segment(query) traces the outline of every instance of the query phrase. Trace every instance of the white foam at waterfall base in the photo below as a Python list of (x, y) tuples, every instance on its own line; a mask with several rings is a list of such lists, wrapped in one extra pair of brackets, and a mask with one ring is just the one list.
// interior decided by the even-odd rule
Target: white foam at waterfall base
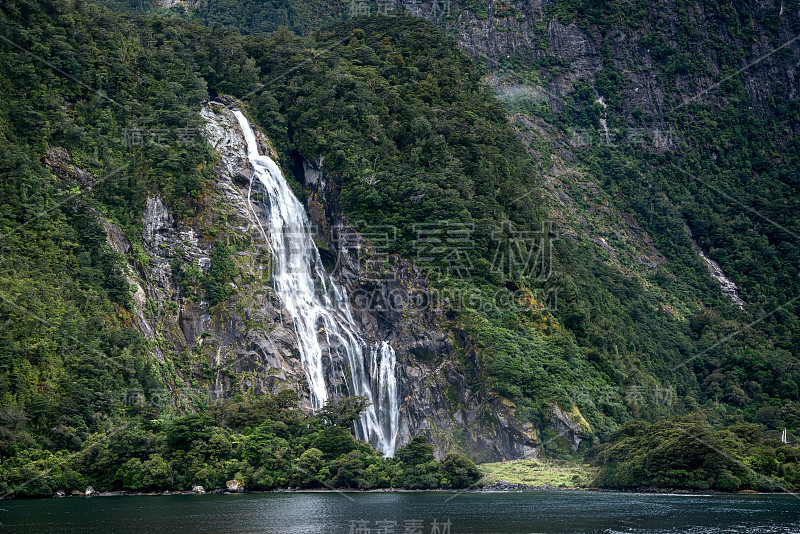
[(324, 357), (332, 366), (335, 355), (342, 356), (351, 370), (347, 382), (350, 395), (362, 395), (371, 402), (357, 424), (357, 434), (390, 457), (394, 454), (399, 415), (399, 394), (396, 373), (396, 355), (387, 341), (371, 348), (369, 361), (365, 361), (366, 344), (357, 333), (350, 309), (346, 291), (330, 279), (323, 268), (319, 252), (312, 238), (309, 220), (302, 205), (291, 191), (278, 165), (270, 157), (259, 154), (255, 135), (248, 120), (241, 111), (233, 111), (243, 132), (248, 156), (253, 172), (248, 201), (255, 186), (263, 190), (267, 209), (259, 219), (262, 229), (268, 236), (274, 257), (272, 278), (276, 292), (292, 317), (302, 361), (308, 380), (312, 404), (315, 409), (321, 408), (328, 398), (324, 368)]

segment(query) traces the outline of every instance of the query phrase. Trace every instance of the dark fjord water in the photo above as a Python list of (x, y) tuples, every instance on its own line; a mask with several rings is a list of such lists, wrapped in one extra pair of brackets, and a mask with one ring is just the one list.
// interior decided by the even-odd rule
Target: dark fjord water
[(280, 493), (230, 495), (107, 497), (8, 501), (0, 502), (0, 532), (90, 533), (94, 532), (155, 533), (189, 532), (234, 533), (450, 534), (471, 533), (800, 533), (800, 496), (735, 495), (692, 496), (583, 492), (530, 491), (517, 493), (468, 493), (457, 495), (445, 493)]

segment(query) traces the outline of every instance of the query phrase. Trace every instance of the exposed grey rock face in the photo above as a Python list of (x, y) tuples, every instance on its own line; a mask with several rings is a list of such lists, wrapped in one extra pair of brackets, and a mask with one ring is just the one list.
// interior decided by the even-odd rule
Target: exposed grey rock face
[(706, 256), (703, 252), (698, 249), (698, 253), (707, 265), (711, 276), (718, 282), (723, 293), (730, 297), (737, 306), (743, 310), (746, 303), (739, 297), (737, 284), (727, 277), (718, 263), (714, 260)]
[(573, 450), (577, 450), (581, 441), (586, 438), (585, 432), (572, 417), (556, 405), (554, 403), (551, 408), (550, 428), (555, 431), (561, 436), (565, 436), (570, 440)]
[(163, 8), (168, 9), (176, 7), (183, 7), (184, 11), (189, 9), (189, 5), (195, 3), (191, 0), (155, 0), (155, 4)]
[[(654, 118), (654, 141), (663, 148), (672, 148), (674, 141), (666, 131), (664, 113), (681, 102), (670, 102), (670, 97), (678, 97), (678, 101), (715, 101), (714, 85), (723, 76), (719, 49), (744, 49), (746, 53), (739, 67), (748, 69), (743, 82), (754, 112), (759, 118), (770, 114), (770, 102), (778, 95), (785, 100), (796, 99), (800, 88), (796, 58), (800, 50), (800, 41), (794, 40), (800, 12), (781, 6), (777, 23), (771, 29), (755, 23), (752, 27), (753, 37), (736, 37), (731, 35), (717, 13), (701, 3), (682, 3), (671, 0), (649, 5), (648, 20), (638, 29), (621, 26), (580, 28), (574, 24), (565, 24), (545, 9), (552, 2), (537, 0), (516, 0), (500, 3), (487, 1), (474, 4), (455, 2), (450, 8), (456, 19), (443, 21), (426, 1), (418, 14), (453, 30), (461, 47), (475, 57), (484, 58), (493, 71), (505, 60), (514, 59), (528, 66), (549, 55), (561, 60), (556, 77), (547, 84), (551, 110), (558, 112), (564, 107), (563, 98), (572, 92), (572, 82), (582, 78), (592, 83), (597, 72), (610, 65), (618, 69), (625, 81), (621, 86), (623, 114), (629, 119), (636, 108)], [(698, 35), (693, 37), (694, 43), (715, 43), (707, 48), (698, 48), (694, 56), (708, 67), (678, 76), (677, 86), (668, 89), (646, 39), (656, 19), (656, 10), (660, 16), (669, 46), (676, 46), (687, 30), (676, 22), (683, 19), (691, 20)], [(774, 2), (762, 2), (750, 7), (753, 17), (757, 19), (775, 8)], [(603, 39), (608, 44), (606, 52), (601, 54)], [(787, 52), (776, 53), (779, 46)]]
[(171, 214), (167, 209), (160, 196), (147, 198), (143, 218), (143, 239), (145, 244), (151, 248), (158, 249), (159, 245), (164, 245), (169, 246), (169, 233), (173, 226), (173, 222)]
[[(252, 207), (247, 201), (247, 182), (237, 179), (249, 175), (249, 165), (244, 155), (244, 146), (234, 118), (223, 106), (216, 106), (218, 114), (209, 108), (203, 110), (204, 116), (210, 117), (208, 135), (220, 158), (217, 168), (217, 180), (197, 203), (194, 217), (178, 221), (160, 196), (148, 198), (143, 209), (141, 247), (138, 254), (120, 228), (106, 221), (109, 245), (128, 258), (128, 280), (134, 286), (135, 324), (152, 343), (154, 358), (165, 362), (161, 372), (169, 388), (173, 404), (192, 406), (197, 400), (227, 398), (235, 394), (272, 394), (286, 387), (298, 390), (302, 405), (308, 406), (308, 395), (290, 318), (270, 286), (270, 251)], [(210, 273), (213, 250), (221, 244), (231, 245), (236, 272), (231, 283), (232, 297), (212, 307), (197, 284), (196, 274), (190, 282), (188, 294), (174, 266), (184, 266), (184, 272)], [(265, 137), (261, 143), (270, 151)]]
[(547, 39), (548, 49), (565, 64), (571, 66), (547, 85), (547, 91), (549, 108), (555, 112), (560, 112), (564, 110), (565, 98), (573, 92), (573, 83), (583, 78), (593, 77), (603, 66), (599, 56), (598, 46), (591, 40), (575, 25), (564, 26), (555, 19), (549, 21)]
[[(312, 162), (307, 159), (302, 164), (306, 205), (320, 241), (328, 243), (323, 253), (335, 264), (334, 275), (350, 294), (353, 313), (362, 334), (371, 343), (388, 340), (395, 349), (400, 367), (402, 396), (398, 445), (404, 445), (416, 435), (425, 434), (435, 447), (437, 457), (442, 459), (448, 452), (462, 450), (481, 460), (488, 460), (537, 457), (539, 443), (534, 428), (519, 423), (514, 414), (515, 406), (480, 387), (477, 391), (469, 384), (484, 384), (480, 360), (470, 340), (462, 332), (449, 330), (446, 309), (436, 304), (435, 292), (429, 285), (425, 276), (406, 260), (395, 255), (384, 255), (375, 242), (374, 228), (363, 235), (349, 225), (339, 206), (340, 179), (335, 173), (326, 171), (320, 158)], [(465, 368), (475, 369), (469, 377)], [(466, 362), (459, 358), (459, 353), (466, 355)]]
[(123, 255), (128, 254), (131, 250), (131, 244), (122, 229), (108, 221), (104, 221), (105, 227), (107, 234), (107, 240), (110, 247), (116, 252)]
[(74, 165), (70, 154), (64, 147), (56, 146), (48, 146), (45, 152), (44, 162), (51, 170), (55, 175), (61, 179), (74, 179), (82, 189), (92, 189), (97, 181), (95, 177), (87, 171)]

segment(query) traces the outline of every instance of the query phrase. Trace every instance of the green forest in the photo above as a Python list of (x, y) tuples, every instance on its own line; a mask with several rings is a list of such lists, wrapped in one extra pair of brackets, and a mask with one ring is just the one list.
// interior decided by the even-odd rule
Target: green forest
[(467, 488), (478, 482), (481, 475), (473, 463), (462, 455), (453, 452), (438, 463), (434, 458), (434, 450), (421, 435), (397, 451), (394, 458), (385, 458), (368, 444), (353, 437), (352, 426), (363, 410), (365, 399), (359, 396), (330, 402), (313, 417), (297, 408), (297, 396), (288, 390), (274, 397), (262, 397), (250, 402), (223, 401), (203, 413), (180, 416), (166, 422), (148, 405), (113, 426), (108, 421), (105, 428), (80, 444), (80, 436), (68, 436), (56, 447), (38, 449), (23, 442), (9, 450), (0, 469), (3, 493), (12, 492), (21, 497), (51, 495), (57, 490), (82, 492), (89, 484), (97, 491), (121, 490), (140, 491), (189, 490), (198, 485), (211, 489), (225, 488), (228, 480), (241, 481), (246, 490), (268, 490), (278, 488), (334, 488), (373, 489), (377, 488), (448, 489)]
[[(691, 31), (676, 47), (666, 42), (652, 13), (626, 16), (611, 2), (573, 10), (564, 1), (554, 4), (551, 15), (603, 33), (607, 23), (637, 28), (645, 17), (656, 29), (649, 36), (675, 103), (666, 116), (679, 135), (675, 150), (655, 151), (629, 144), (591, 146), (577, 152), (576, 168), (592, 176), (621, 211), (633, 213), (667, 260), (642, 280), (626, 275), (599, 255), (595, 244), (556, 238), (547, 272), (497, 267), (496, 258), (516, 251), (518, 236), (541, 232), (549, 216), (543, 174), (507, 117), (511, 111), (540, 117), (562, 131), (595, 126), (601, 111), (593, 89), (602, 90), (611, 128), (648, 127), (652, 117), (624, 114), (620, 89), (625, 82), (611, 60), (592, 85), (578, 80), (562, 114), (538, 107), (511, 108), (485, 82), (488, 66), (462, 52), (450, 32), (412, 16), (341, 18), (346, 7), (310, 2), (283, 5), (219, 2), (191, 14), (153, 9), (141, 2), (108, 2), (110, 7), (83, 0), (7, 0), (0, 8), (0, 263), (0, 492), (28, 496), (50, 495), (57, 489), (157, 490), (223, 487), (226, 480), (241, 479), (249, 490), (285, 487), (400, 488), (464, 488), (480, 478), (466, 450), (434, 461), (432, 447), (420, 436), (389, 459), (352, 437), (352, 423), (363, 407), (351, 400), (315, 415), (303, 412), (289, 392), (273, 397), (245, 397), (176, 408), (152, 402), (131, 406), (125, 393), (163, 391), (167, 384), (147, 340), (134, 328), (132, 294), (121, 268), (126, 260), (107, 246), (104, 220), (119, 225), (140, 249), (144, 199), (158, 192), (178, 218), (192, 219), (213, 176), (216, 156), (202, 138), (185, 139), (202, 128), (201, 103), (225, 94), (235, 97), (275, 146), (286, 175), (295, 156), (324, 157), (326, 168), (341, 181), (340, 207), (349, 218), (394, 227), (398, 236), (387, 252), (415, 261), (434, 287), (467, 304), (449, 311), (444, 329), (464, 332), (478, 350), (481, 369), (468, 369), (474, 382), (514, 405), (517, 419), (532, 425), (549, 444), (544, 454), (585, 458), (601, 468), (598, 486), (784, 490), (800, 488), (800, 452), (776, 439), (783, 427), (800, 436), (800, 259), (795, 240), (800, 232), (798, 101), (774, 99), (771, 113), (760, 118), (748, 111), (743, 82), (733, 75), (742, 57), (719, 53), (724, 68), (718, 101), (677, 106), (685, 75), (696, 43), (716, 42)], [(476, 237), (462, 259), (469, 272), (454, 271), (444, 258), (426, 258), (415, 230), (421, 225), (447, 223)], [(592, 431), (576, 453), (547, 426), (551, 405), (576, 408)], [(691, 226), (694, 240), (735, 279), (747, 308), (740, 311), (718, 288), (681, 226)], [(214, 304), (227, 299), (228, 247), (218, 244), (212, 271), (197, 287)], [(546, 78), (559, 70), (558, 60), (545, 54), (537, 65), (507, 64), (509, 76)], [(755, 21), (717, 5), (723, 30), (744, 40)], [(70, 159), (54, 172), (54, 146), (66, 148)], [(556, 287), (559, 305), (546, 307), (536, 299)], [(549, 157), (557, 149), (540, 142), (535, 148)], [(666, 314), (664, 301), (680, 304)], [(207, 385), (198, 377), (197, 398)]]

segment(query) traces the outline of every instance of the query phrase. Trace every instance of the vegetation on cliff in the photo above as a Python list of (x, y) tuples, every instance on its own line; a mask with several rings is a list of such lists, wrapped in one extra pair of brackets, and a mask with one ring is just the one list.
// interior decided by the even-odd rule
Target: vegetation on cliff
[[(551, 403), (577, 407), (594, 434), (585, 442), (610, 439), (594, 457), (608, 486), (670, 485), (699, 488), (770, 487), (740, 464), (795, 488), (797, 456), (770, 441), (782, 427), (800, 431), (800, 387), (797, 255), (797, 137), (790, 135), (800, 122), (798, 102), (778, 99), (759, 117), (747, 111), (747, 94), (738, 78), (723, 75), (719, 101), (675, 106), (670, 116), (680, 135), (678, 150), (666, 152), (602, 144), (577, 152), (580, 165), (622, 209), (634, 213), (667, 260), (640, 279), (625, 275), (592, 247), (545, 234), (540, 247), (545, 210), (541, 175), (476, 66), (444, 31), (412, 17), (357, 18), (312, 32), (320, 18), (299, 10), (292, 22), (303, 39), (282, 27), (269, 37), (208, 28), (173, 17), (123, 15), (81, 0), (8, 0), (0, 8), (0, 87), (0, 203), (0, 469), (8, 491), (32, 477), (44, 485), (29, 494), (90, 481), (99, 488), (168, 488), (241, 476), (251, 488), (311, 484), (280, 463), (283, 459), (334, 485), (376, 487), (387, 483), (413, 487), (459, 486), (475, 474), (459, 456), (435, 465), (419, 441), (407, 453), (419, 463), (382, 459), (342, 429), (301, 414), (284, 398), (237, 400), (221, 408), (197, 404), (195, 416), (176, 412), (170, 401), (154, 409), (150, 392), (162, 390), (172, 362), (154, 363), (147, 343), (132, 325), (130, 289), (119, 268), (123, 260), (105, 244), (104, 218), (121, 225), (137, 250), (144, 198), (158, 192), (178, 217), (192, 217), (213, 171), (214, 156), (199, 134), (201, 101), (225, 93), (241, 98), (286, 162), (323, 157), (326, 172), (341, 185), (341, 206), (352, 222), (363, 221), (398, 231), (383, 252), (403, 254), (429, 274), (434, 288), (453, 297), (444, 328), (464, 333), (480, 354), (479, 366), (461, 362), (473, 385), (509, 399), (518, 418), (547, 437)], [(564, 113), (554, 116), (540, 106), (525, 111), (545, 117), (561, 129), (594, 128), (603, 112), (612, 128), (651, 127), (650, 117), (625, 111), (622, 75), (604, 45), (607, 64), (594, 81), (576, 80)], [(692, 68), (692, 40), (670, 44), (662, 20), (647, 41), (675, 93)], [(227, 299), (228, 248), (219, 246), (211, 274), (203, 277), (174, 266), (195, 298)], [(738, 282), (748, 307), (741, 312), (713, 285), (682, 223)], [(559, 2), (553, 16), (602, 33), (622, 12), (592, 4), (576, 11)], [(431, 255), (424, 230), (469, 232), (468, 246), (455, 249), (459, 257)], [(644, 453), (657, 436), (672, 443), (680, 438), (680, 427), (710, 439), (681, 460), (665, 449)], [(756, 23), (720, 7), (729, 35), (745, 40)], [(250, 414), (239, 424), (229, 414), (284, 400), (271, 420)], [(694, 418), (622, 425), (632, 418), (651, 420), (703, 411), (711, 426)], [(545, 79), (563, 66), (545, 53), (535, 67)], [(124, 398), (128, 391), (144, 391), (147, 408), (131, 408)], [(725, 73), (734, 72), (741, 58), (720, 52)], [(535, 272), (505, 258), (542, 258)], [(216, 3), (217, 10), (201, 20), (212, 21), (227, 13), (232, 3)], [(258, 21), (237, 15), (226, 25), (256, 32), (240, 24)], [(552, 289), (558, 289), (558, 306), (544, 306)], [(709, 453), (716, 444), (736, 461)], [(256, 456), (274, 449), (285, 456)], [(608, 108), (596, 102), (599, 88)], [(645, 24), (628, 17), (624, 25)]]

